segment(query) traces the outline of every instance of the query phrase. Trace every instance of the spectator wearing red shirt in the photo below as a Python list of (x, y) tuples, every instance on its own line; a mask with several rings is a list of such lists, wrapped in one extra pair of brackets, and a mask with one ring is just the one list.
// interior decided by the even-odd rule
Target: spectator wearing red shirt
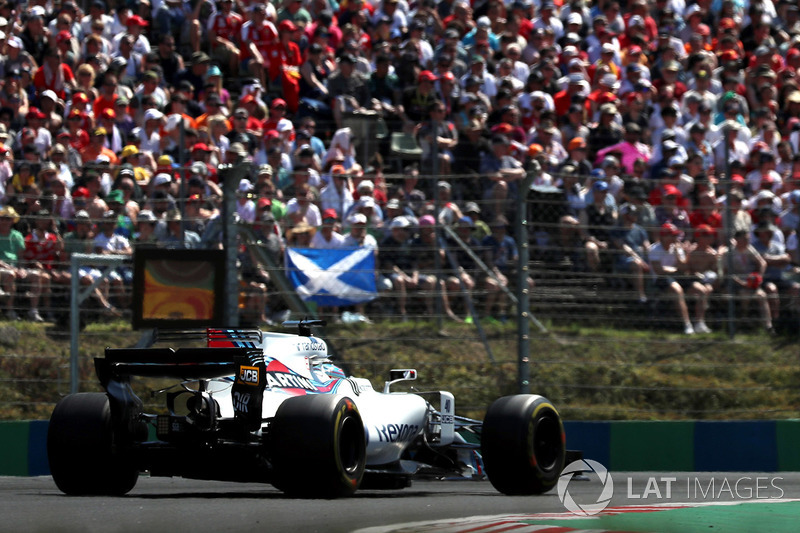
[[(54, 269), (60, 253), (63, 249), (63, 241), (52, 231), (53, 221), (49, 211), (42, 209), (37, 212), (32, 230), (25, 238), (25, 247), (22, 256), (30, 281), (31, 307), (27, 316), (34, 322), (44, 322), (38, 310), (41, 297), (47, 309), (51, 308), (51, 281), (64, 283), (68, 278), (68, 274)], [(52, 316), (48, 316), (48, 320), (52, 320)], [(47, 315), (53, 315), (49, 311)]]
[(112, 73), (105, 73), (103, 84), (101, 87), (99, 96), (93, 102), (92, 107), (95, 117), (100, 117), (105, 109), (114, 109), (115, 103), (119, 96), (116, 91), (118, 79), (116, 75)]
[(39, 93), (48, 90), (53, 90), (62, 100), (66, 97), (68, 89), (72, 89), (75, 85), (75, 78), (73, 73), (69, 66), (62, 62), (60, 52), (57, 48), (49, 48), (45, 50), (43, 63), (37, 70), (33, 77), (33, 83)]
[(255, 4), (252, 10), (251, 19), (242, 26), (240, 38), (240, 58), (243, 64), (252, 74), (260, 79), (262, 86), (267, 87), (266, 69), (269, 61), (269, 52), (278, 40), (278, 33), (273, 23), (266, 19), (266, 4)]
[(224, 65), (228, 65), (228, 72), (237, 73), (239, 61), (240, 51), (237, 44), (243, 23), (243, 17), (232, 10), (233, 0), (220, 0), (219, 5), (220, 11), (211, 15), (207, 23), (208, 37), (212, 58), (218, 60)]
[(299, 46), (294, 41), (297, 37), (299, 29), (293, 21), (286, 19), (279, 24), (279, 40), (269, 50), (269, 77), (271, 84), (275, 86), (280, 85), (289, 110), (293, 113), (297, 111), (299, 104), (299, 81), (300, 77), (299, 68), (303, 61)]

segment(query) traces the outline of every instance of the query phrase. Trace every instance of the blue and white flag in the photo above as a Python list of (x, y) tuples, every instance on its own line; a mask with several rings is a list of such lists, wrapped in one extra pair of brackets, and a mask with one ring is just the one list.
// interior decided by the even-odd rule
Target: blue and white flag
[(370, 301), (377, 297), (375, 278), (375, 261), (374, 250), (366, 248), (319, 249), (311, 248), (286, 248), (286, 273), (297, 293), (305, 301), (312, 301), (321, 306), (345, 306)]

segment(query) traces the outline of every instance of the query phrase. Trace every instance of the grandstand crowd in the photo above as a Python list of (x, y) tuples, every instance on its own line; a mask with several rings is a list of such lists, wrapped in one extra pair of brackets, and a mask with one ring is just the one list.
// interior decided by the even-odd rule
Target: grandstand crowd
[[(657, 294), (670, 298), (686, 334), (710, 332), (705, 315), (712, 294), (732, 289), (758, 311), (761, 327), (770, 332), (781, 313), (799, 313), (797, 228), (800, 217), (800, 10), (794, 0), (570, 0), (286, 0), (269, 3), (245, 0), (32, 1), (0, 0), (0, 304), (7, 319), (51, 320), (53, 294), (70, 283), (69, 256), (74, 253), (132, 254), (138, 246), (197, 248), (221, 246), (222, 164), (250, 164), (249, 176), (236, 185), (237, 223), (252, 225), (256, 238), (242, 242), (240, 258), (244, 308), (256, 323), (269, 321), (271, 274), (253, 247), (260, 246), (280, 264), (285, 247), (373, 247), (379, 263), (378, 289), (395, 292), (392, 312), (403, 316), (412, 291), (421, 291), (425, 312), (434, 312), (433, 294), (439, 292), (447, 315), (459, 321), (464, 314), (453, 299), (465, 290), (480, 293), (481, 316), (502, 320), (510, 304), (502, 289), (514, 283), (517, 247), (512, 228), (523, 180), (532, 175), (534, 190), (551, 192), (553, 220), (531, 243), (555, 252), (548, 257), (563, 268), (598, 272), (624, 279), (641, 304)], [(129, 306), (130, 269), (119, 268), (93, 290), (94, 302), (112, 316)], [(451, 226), (467, 247), (437, 240), (435, 227)], [(102, 277), (102, 269), (84, 265), (79, 274), (85, 286)], [(411, 158), (397, 149), (399, 141), (409, 142), (420, 154)], [(725, 215), (730, 212), (733, 240), (724, 238)], [(367, 124), (361, 135), (352, 124)]]

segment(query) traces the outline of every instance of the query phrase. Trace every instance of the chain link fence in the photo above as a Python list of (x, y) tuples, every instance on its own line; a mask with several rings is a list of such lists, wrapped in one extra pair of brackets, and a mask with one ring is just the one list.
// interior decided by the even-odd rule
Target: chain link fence
[[(546, 395), (559, 405), (568, 419), (791, 418), (798, 414), (796, 346), (800, 329), (791, 291), (794, 269), (787, 264), (784, 288), (766, 302), (775, 330), (767, 333), (755, 291), (727, 291), (724, 254), (718, 254), (714, 279), (702, 279), (706, 271), (681, 270), (672, 277), (683, 290), (678, 295), (660, 283), (645, 249), (640, 256), (646, 267), (637, 269), (624, 245), (625, 205), (637, 204), (636, 217), (651, 244), (662, 239), (661, 225), (639, 218), (645, 198), (625, 187), (615, 192), (613, 225), (596, 224), (600, 216), (588, 219), (581, 210), (595, 203), (588, 193), (608, 194), (585, 182), (583, 206), (576, 210), (574, 189), (542, 184), (501, 197), (493, 196), (491, 181), (482, 176), (419, 176), (402, 162), (393, 173), (373, 176), (382, 210), (359, 209), (369, 220), (365, 231), (377, 242), (376, 298), (354, 306), (297, 308), (297, 295), (284, 281), (283, 251), (276, 252), (267, 237), (271, 231), (258, 222), (239, 234), (239, 324), (277, 330), (282, 320), (316, 314), (330, 322), (322, 335), (349, 372), (370, 378), (379, 388), (391, 368), (415, 367), (420, 371), (419, 391), (446, 387), (454, 392), (463, 413), (479, 416), (492, 398), (526, 389)], [(46, 418), (58, 398), (69, 391), (69, 294), (51, 278), (50, 293), (40, 292), (39, 312), (49, 321), (40, 327), (25, 320), (2, 323), (0, 350), (0, 410), (3, 418)], [(122, 319), (90, 297), (81, 309), (79, 390), (97, 390), (91, 357), (101, 356), (104, 346), (133, 346), (142, 334), (127, 327), (129, 284), (104, 292)], [(13, 309), (24, 319), (35, 287), (19, 282)], [(685, 335), (680, 298), (694, 327), (699, 316), (712, 333)], [(697, 233), (689, 226), (678, 236), (689, 256), (697, 247)], [(303, 246), (286, 218), (278, 223), (288, 246)], [(394, 218), (407, 216), (403, 239), (392, 241)], [(257, 283), (242, 275), (245, 266), (258, 268), (267, 275)], [(341, 217), (336, 226), (344, 236), (353, 232), (351, 217)], [(530, 298), (521, 320), (517, 302), (523, 296)], [(713, 241), (717, 248), (727, 241), (719, 227)], [(709, 288), (703, 295), (691, 289), (695, 282)], [(529, 256), (526, 264), (515, 261), (519, 253)], [(401, 209), (385, 206), (397, 198)]]

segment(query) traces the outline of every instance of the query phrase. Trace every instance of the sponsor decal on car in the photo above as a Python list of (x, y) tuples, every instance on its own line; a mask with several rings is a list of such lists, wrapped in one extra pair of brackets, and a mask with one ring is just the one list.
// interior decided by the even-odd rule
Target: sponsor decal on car
[(267, 372), (266, 377), (268, 388), (289, 388), (302, 389), (310, 391), (317, 391), (317, 388), (310, 379), (295, 374), (280, 372)]
[(257, 367), (249, 366), (239, 366), (239, 373), (237, 383), (248, 385), (259, 386), (259, 370)]
[(420, 426), (413, 424), (387, 424), (383, 425), (377, 425), (373, 426), (374, 432), (378, 437), (378, 442), (387, 442), (391, 443), (402, 442), (406, 442), (414, 439), (419, 432)]

